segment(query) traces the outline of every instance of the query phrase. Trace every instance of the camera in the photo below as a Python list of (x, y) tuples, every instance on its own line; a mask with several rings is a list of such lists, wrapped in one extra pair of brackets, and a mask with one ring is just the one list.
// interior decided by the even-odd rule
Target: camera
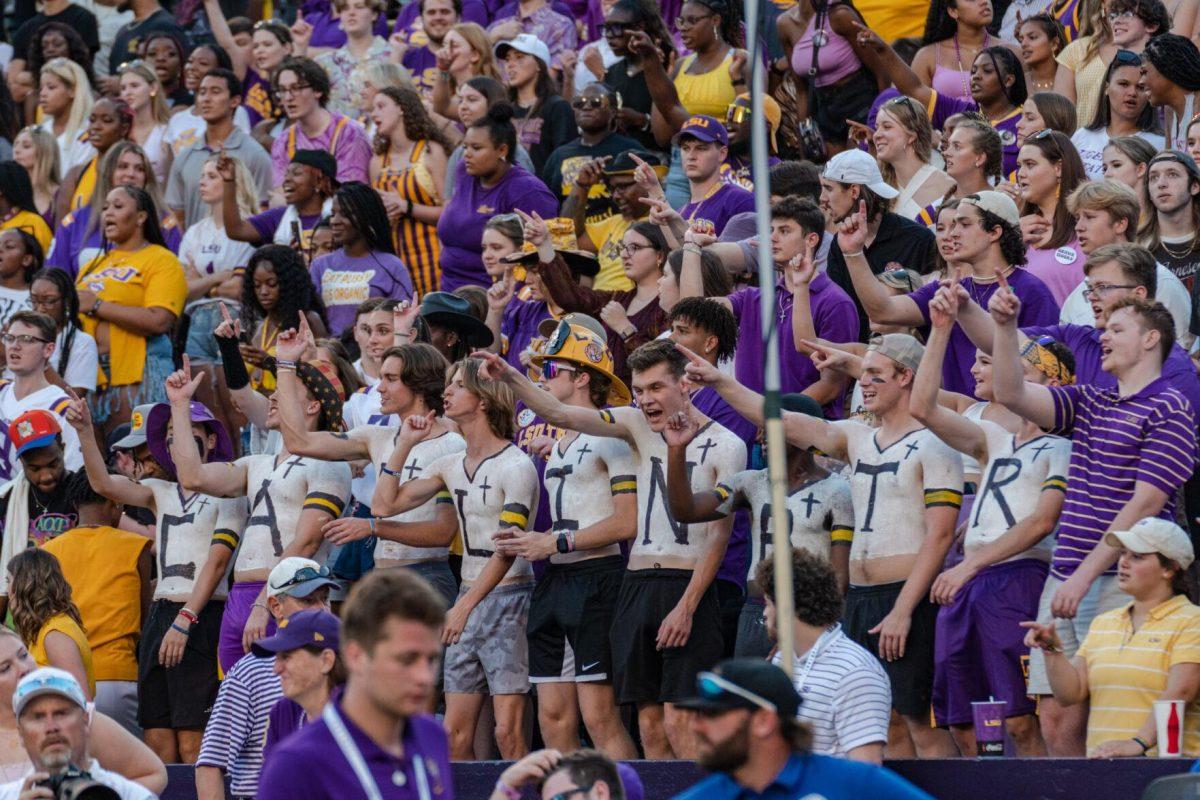
[(38, 784), (51, 790), (57, 800), (120, 800), (119, 794), (112, 788), (93, 779), (89, 773), (71, 764), (62, 772), (54, 775)]

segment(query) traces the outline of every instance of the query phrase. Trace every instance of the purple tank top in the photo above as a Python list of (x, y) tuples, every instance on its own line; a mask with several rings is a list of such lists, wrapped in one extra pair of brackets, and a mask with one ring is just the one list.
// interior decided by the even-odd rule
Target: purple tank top
[[(814, 35), (825, 38), (817, 51), (818, 73), (814, 83), (818, 88), (837, 83), (858, 71), (862, 65), (848, 40), (833, 31), (827, 16), (822, 21), (822, 28)], [(792, 69), (800, 76), (807, 78), (812, 63), (814, 32), (816, 21), (815, 14), (804, 33), (796, 43), (791, 58)]]

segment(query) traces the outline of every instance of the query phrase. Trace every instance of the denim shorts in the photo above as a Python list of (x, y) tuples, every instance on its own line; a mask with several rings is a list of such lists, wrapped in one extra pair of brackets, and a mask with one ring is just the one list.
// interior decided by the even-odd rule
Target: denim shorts
[(195, 364), (221, 364), (222, 360), (213, 331), (222, 321), (221, 306), (225, 305), (235, 320), (240, 312), (238, 303), (231, 301), (219, 301), (204, 304), (189, 312), (189, 327), (184, 351)]

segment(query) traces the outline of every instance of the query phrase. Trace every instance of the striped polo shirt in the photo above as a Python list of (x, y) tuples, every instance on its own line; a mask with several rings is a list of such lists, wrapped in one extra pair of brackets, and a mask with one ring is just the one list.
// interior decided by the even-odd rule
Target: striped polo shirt
[(1132, 499), (1136, 482), (1143, 481), (1167, 494), (1167, 501), (1159, 515), (1165, 519), (1174, 519), (1175, 494), (1194, 471), (1196, 456), (1196, 425), (1193, 409), (1181, 393), (1160, 377), (1132, 395), (1123, 398), (1114, 391), (1091, 386), (1048, 387), (1054, 402), (1055, 424), (1051, 432), (1072, 438), (1067, 488), (1059, 523), (1051, 571), (1056, 578), (1066, 580), (1102, 538), (1118, 512)]
[(253, 798), (258, 792), (259, 776), (263, 766), (263, 748), (270, 709), (282, 695), (280, 678), (273, 671), (274, 657), (263, 658), (251, 653), (240, 659), (223, 679), (204, 734), (197, 765), (215, 767), (224, 771), (229, 779), (232, 796), (236, 798)]
[[(1086, 747), (1089, 755), (1096, 746), (1106, 741), (1128, 739), (1136, 734), (1153, 710), (1153, 703), (1166, 688), (1169, 669), (1178, 664), (1200, 664), (1200, 609), (1183, 595), (1177, 595), (1150, 611), (1140, 627), (1134, 632), (1131, 618), (1132, 604), (1097, 616), (1077, 654), (1087, 665), (1090, 702)], [(1200, 698), (1187, 705), (1184, 716), (1183, 756), (1200, 757), (1200, 702)], [(1156, 755), (1153, 748), (1147, 755)]]
[[(802, 699), (798, 717), (811, 726), (813, 735), (813, 753), (843, 756), (855, 748), (872, 743), (886, 744), (892, 701), (890, 681), (878, 658), (844, 634), (840, 623), (835, 623), (814, 645), (816, 652), (806, 672), (805, 665), (809, 653), (796, 655), (793, 660), (793, 681)], [(773, 663), (781, 666), (782, 656), (776, 653)]]

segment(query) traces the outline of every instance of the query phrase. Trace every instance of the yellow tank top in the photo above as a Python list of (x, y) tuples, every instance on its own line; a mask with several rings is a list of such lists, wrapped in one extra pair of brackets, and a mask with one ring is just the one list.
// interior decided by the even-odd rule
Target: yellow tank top
[(684, 58), (674, 81), (680, 102), (689, 114), (698, 114), (711, 116), (723, 121), (729, 106), (736, 97), (729, 72), (729, 67), (733, 52), (732, 49), (718, 67), (705, 73), (692, 75), (686, 73), (696, 57), (694, 53)]
[(90, 696), (95, 698), (95, 679), (92, 661), (92, 652), (84, 632), (74, 620), (65, 614), (59, 614), (46, 622), (38, 633), (37, 639), (29, 648), (30, 654), (39, 666), (51, 666), (45, 648), (45, 639), (48, 634), (55, 631), (63, 633), (72, 639), (79, 649), (84, 667), (88, 680)]

